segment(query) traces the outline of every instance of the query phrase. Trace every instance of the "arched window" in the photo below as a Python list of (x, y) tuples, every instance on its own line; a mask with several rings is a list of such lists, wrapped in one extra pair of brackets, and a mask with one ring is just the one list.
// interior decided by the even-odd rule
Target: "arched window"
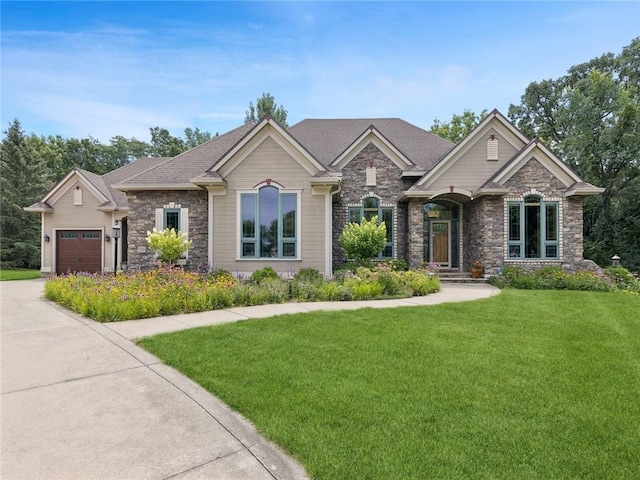
[(283, 193), (276, 187), (267, 185), (260, 188), (254, 193), (241, 193), (241, 258), (297, 258), (297, 208), (298, 199), (296, 193)]
[(538, 195), (529, 195), (520, 202), (508, 202), (508, 259), (559, 259), (559, 203), (554, 201), (545, 201)]
[(349, 223), (360, 223), (362, 218), (369, 220), (377, 215), (379, 223), (385, 223), (387, 237), (385, 246), (379, 255), (379, 258), (393, 258), (394, 254), (393, 239), (393, 231), (394, 211), (394, 207), (381, 207), (378, 197), (367, 197), (362, 200), (361, 206), (355, 207), (349, 207), (348, 212)]

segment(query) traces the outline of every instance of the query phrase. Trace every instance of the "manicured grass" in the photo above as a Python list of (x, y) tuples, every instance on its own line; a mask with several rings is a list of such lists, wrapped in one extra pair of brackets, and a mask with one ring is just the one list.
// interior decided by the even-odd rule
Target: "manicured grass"
[(40, 278), (41, 274), (39, 270), (27, 269), (0, 269), (0, 281), (19, 280), (23, 280)]
[(640, 295), (618, 293), (506, 290), (496, 297), (475, 302), (424, 307), (316, 313), (276, 317), (162, 335), (142, 340), (141, 345), (209, 390), (252, 421), (259, 430), (285, 448), (304, 465), (311, 477), (320, 479), (533, 478), (637, 479), (640, 459)]

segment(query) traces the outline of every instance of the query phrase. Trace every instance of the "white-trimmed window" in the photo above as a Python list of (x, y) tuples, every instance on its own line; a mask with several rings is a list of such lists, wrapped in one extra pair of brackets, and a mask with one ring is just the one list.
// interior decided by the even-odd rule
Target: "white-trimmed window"
[(519, 202), (507, 202), (508, 259), (547, 259), (552, 260), (559, 259), (559, 201), (546, 201), (536, 195), (529, 195)]
[(282, 190), (272, 185), (265, 185), (254, 191), (240, 193), (240, 258), (269, 258), (298, 259), (300, 254), (299, 249), (299, 192), (295, 191)]
[(385, 223), (387, 237), (385, 246), (379, 255), (379, 258), (393, 258), (394, 252), (393, 240), (394, 208), (392, 207), (381, 206), (378, 198), (371, 196), (363, 199), (361, 206), (353, 207), (348, 207), (348, 217), (349, 223), (360, 223), (363, 217), (368, 221), (376, 215), (379, 223)]
[[(178, 232), (186, 234), (188, 239), (189, 226), (188, 223), (188, 208), (181, 208), (181, 205), (172, 202), (163, 206), (163, 208), (157, 208), (156, 210), (155, 227), (159, 232), (168, 228), (173, 228)], [(185, 258), (187, 257), (187, 253), (184, 254)]]

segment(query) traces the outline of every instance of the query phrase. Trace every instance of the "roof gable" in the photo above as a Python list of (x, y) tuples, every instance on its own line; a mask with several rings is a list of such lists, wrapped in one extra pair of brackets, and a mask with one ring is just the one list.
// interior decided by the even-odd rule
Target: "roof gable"
[(211, 173), (217, 173), (223, 177), (227, 175), (261, 145), (267, 138), (271, 138), (288, 154), (294, 159), (312, 176), (327, 171), (327, 168), (316, 159), (292, 136), (268, 115), (227, 152), (206, 172), (205, 176)]
[(412, 162), (385, 137), (374, 125), (370, 125), (359, 137), (354, 140), (352, 144), (331, 163), (331, 166), (342, 169), (368, 145), (373, 144), (381, 151), (399, 168), (403, 170), (416, 166)]
[(534, 158), (548, 170), (567, 187), (579, 182), (583, 182), (581, 178), (576, 174), (563, 162), (556, 156), (543, 144), (538, 139), (534, 139), (520, 151), (501, 169), (492, 177), (488, 181), (499, 185), (503, 185), (525, 165), (530, 160)]
[(52, 206), (71, 188), (79, 181), (101, 204), (112, 200), (100, 176), (76, 167), (72, 170), (43, 198), (41, 202)]
[[(499, 133), (501, 138), (508, 142), (515, 151), (520, 151), (529, 141), (524, 135), (497, 110), (493, 110), (490, 114), (485, 117), (471, 132), (440, 160), (437, 165), (416, 183), (416, 187), (427, 189), (432, 185), (449, 169), (464, 157), (467, 152), (493, 130)], [(487, 179), (478, 179), (481, 184)]]

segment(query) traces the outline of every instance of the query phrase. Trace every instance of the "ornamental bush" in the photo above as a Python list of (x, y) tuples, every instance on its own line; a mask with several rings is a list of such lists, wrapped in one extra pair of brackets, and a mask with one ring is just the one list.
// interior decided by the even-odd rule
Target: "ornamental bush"
[(187, 234), (183, 232), (179, 232), (172, 228), (159, 231), (154, 227), (153, 230), (147, 232), (147, 242), (149, 246), (157, 255), (160, 261), (164, 263), (173, 264), (187, 252), (192, 245), (192, 241), (187, 240)]
[(373, 258), (377, 257), (384, 247), (386, 242), (386, 227), (384, 221), (378, 225), (378, 217), (374, 216), (368, 222), (364, 217), (360, 224), (353, 222), (345, 225), (339, 239), (339, 243), (344, 250), (348, 259), (352, 259), (361, 264), (365, 264), (370, 263)]

